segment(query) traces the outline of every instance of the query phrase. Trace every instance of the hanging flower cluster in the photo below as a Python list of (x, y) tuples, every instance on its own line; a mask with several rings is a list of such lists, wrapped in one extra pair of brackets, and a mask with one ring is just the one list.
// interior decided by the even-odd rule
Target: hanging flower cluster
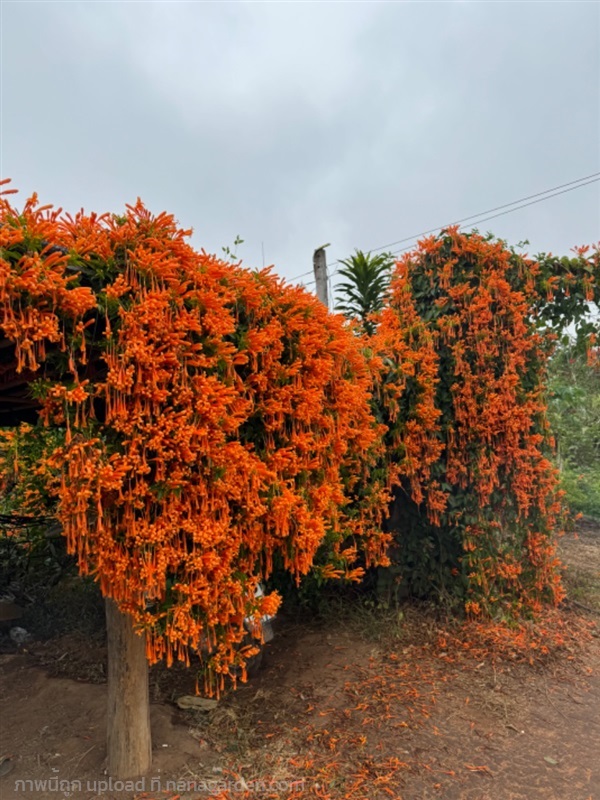
[[(209, 652), (218, 692), (232, 663), (239, 663), (244, 618), (274, 612), (279, 596), (254, 597), (258, 582), (271, 574), (276, 559), (297, 580), (312, 569), (319, 551), (321, 577), (361, 578), (363, 566), (385, 562), (390, 536), (380, 531), (391, 485), (400, 485), (392, 519), (400, 524), (396, 540), (403, 578), (426, 589), (436, 582), (463, 601), (470, 616), (518, 616), (562, 599), (554, 537), (563, 524), (563, 508), (549, 454), (553, 445), (546, 421), (545, 366), (551, 347), (543, 328), (552, 322), (557, 301), (573, 319), (583, 320), (580, 301), (598, 302), (598, 252), (580, 251), (555, 279), (551, 257), (536, 261), (517, 255), (500, 242), (452, 228), (425, 241), (399, 261), (373, 337), (361, 338), (303, 289), (286, 285), (267, 270), (253, 272), (194, 250), (169, 214), (151, 215), (139, 201), (122, 216), (64, 215), (32, 197), (20, 213), (0, 197), (0, 331), (14, 348), (14, 364), (39, 398), (41, 420), (52, 430), (28, 503), (55, 498), (70, 552), (77, 554), (81, 573), (94, 575), (104, 591), (147, 632), (148, 659), (189, 659), (189, 650)], [(0, 449), (0, 471), (6, 476), (18, 463), (19, 437), (9, 435)]]
[(256, 600), (255, 586), (270, 573), (276, 553), (297, 580), (310, 570), (316, 551), (326, 538), (337, 561), (330, 569), (351, 579), (361, 577), (355, 561), (359, 550), (367, 565), (383, 560), (388, 537), (380, 529), (388, 498), (388, 479), (368, 482), (369, 468), (380, 455), (381, 429), (369, 411), (371, 376), (355, 335), (305, 290), (285, 284), (267, 270), (252, 272), (193, 249), (170, 215), (152, 216), (139, 201), (123, 217), (78, 215), (72, 218), (38, 204), (34, 196), (19, 214), (4, 198), (1, 206), (0, 329), (14, 345), (18, 367), (40, 375), (37, 388), (44, 423), (64, 432), (64, 442), (48, 456), (49, 471), (58, 476), (58, 513), (70, 551), (77, 554), (81, 573), (95, 575), (105, 596), (112, 597), (147, 633), (148, 659), (188, 659), (190, 650), (209, 649), (218, 691), (238, 653), (245, 616), (272, 613), (280, 602), (276, 593)]
[(438, 462), (444, 449), (439, 428), (440, 411), (436, 406), (436, 395), (439, 379), (439, 363), (434, 337), (428, 325), (418, 314), (408, 276), (397, 274), (394, 278), (386, 306), (379, 315), (377, 329), (370, 342), (373, 353), (370, 364), (377, 393), (377, 402), (382, 412), (386, 427), (385, 442), (390, 474), (393, 484), (407, 483), (414, 502), (421, 504), (424, 500), (431, 520), (439, 522), (439, 516), (445, 507), (445, 494), (441, 491), (439, 482), (432, 474), (432, 466)]
[[(430, 545), (436, 551), (429, 571), (445, 575), (444, 591), (463, 597), (469, 614), (516, 615), (539, 609), (543, 601), (557, 602), (563, 597), (556, 556), (555, 535), (563, 523), (563, 511), (555, 470), (548, 457), (553, 447), (546, 420), (545, 367), (549, 349), (535, 316), (539, 290), (540, 264), (517, 255), (500, 242), (451, 228), (438, 237), (428, 238), (398, 262), (377, 337), (382, 342), (391, 330), (402, 330), (410, 341), (433, 341), (433, 355), (427, 360), (428, 416), (420, 435), (438, 434), (427, 463), (429, 491), (423, 503), (428, 520), (398, 535), (399, 549), (411, 552)], [(409, 483), (415, 503), (423, 501), (422, 492)]]

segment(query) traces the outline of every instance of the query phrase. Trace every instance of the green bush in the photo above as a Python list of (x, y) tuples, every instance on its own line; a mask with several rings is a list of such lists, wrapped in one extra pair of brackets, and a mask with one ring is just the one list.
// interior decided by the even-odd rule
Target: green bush
[(551, 426), (556, 439), (558, 465), (561, 473), (561, 483), (572, 511), (600, 519), (600, 366), (589, 363), (584, 347), (580, 344), (574, 343), (565, 337), (550, 364), (549, 399), (549, 414)]

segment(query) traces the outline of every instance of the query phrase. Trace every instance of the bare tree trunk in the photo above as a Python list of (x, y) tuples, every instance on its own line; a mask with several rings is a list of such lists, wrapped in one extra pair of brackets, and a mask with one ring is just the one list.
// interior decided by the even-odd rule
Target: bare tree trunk
[(107, 598), (105, 602), (108, 640), (108, 700), (107, 737), (108, 775), (118, 779), (134, 778), (147, 772), (151, 768), (152, 754), (150, 723), (148, 666), (145, 651), (145, 638), (135, 633), (131, 618), (119, 610), (115, 602)]

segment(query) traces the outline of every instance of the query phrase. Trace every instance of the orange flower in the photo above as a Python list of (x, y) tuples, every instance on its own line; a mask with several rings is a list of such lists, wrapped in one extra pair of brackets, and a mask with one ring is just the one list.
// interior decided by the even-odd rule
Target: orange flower
[[(308, 572), (327, 532), (339, 549), (350, 535), (368, 565), (383, 559), (389, 537), (379, 526), (388, 501), (386, 487), (375, 483), (357, 505), (354, 488), (380, 456), (381, 430), (370, 410), (372, 377), (356, 336), (306, 291), (284, 283), (268, 270), (254, 273), (192, 248), (170, 214), (151, 215), (139, 201), (121, 217), (78, 214), (73, 218), (39, 207), (34, 196), (20, 214), (1, 198), (3, 258), (0, 262), (0, 292), (3, 334), (15, 343), (18, 368), (37, 370), (51, 349), (65, 351), (64, 365), (49, 371), (40, 413), (46, 424), (66, 426), (64, 441), (48, 459), (61, 476), (56, 487), (58, 513), (70, 552), (77, 555), (81, 574), (95, 574), (104, 594), (111, 597), (147, 631), (148, 659), (186, 660), (190, 650), (211, 650), (211, 690), (219, 691), (231, 664), (241, 660), (236, 648), (244, 636), (243, 618), (276, 612), (279, 596), (255, 597), (256, 584), (269, 575), (277, 553), (296, 580)], [(65, 248), (55, 254), (43, 242)], [(17, 254), (26, 240), (27, 256)], [(359, 578), (358, 566), (348, 576)]]

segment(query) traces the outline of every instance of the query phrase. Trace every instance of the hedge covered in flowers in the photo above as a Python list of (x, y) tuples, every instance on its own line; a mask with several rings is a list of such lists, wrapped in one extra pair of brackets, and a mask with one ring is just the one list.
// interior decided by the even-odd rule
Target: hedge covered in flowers
[[(539, 611), (543, 603), (557, 604), (563, 597), (555, 542), (568, 521), (552, 457), (554, 444), (547, 420), (547, 365), (558, 331), (571, 322), (587, 340), (593, 358), (595, 334), (586, 303), (599, 303), (600, 264), (597, 248), (579, 248), (573, 261), (549, 256), (537, 260), (519, 255), (500, 241), (452, 228), (423, 241), (395, 265), (386, 305), (371, 344), (387, 360), (399, 357), (399, 370), (409, 377), (393, 378), (391, 387), (383, 382), (383, 412), (387, 414), (386, 448), (407, 491), (396, 503), (392, 517), (395, 529), (394, 572), (400, 582), (417, 594), (430, 595), (434, 591), (446, 600), (459, 599), (472, 617), (515, 618)], [(428, 458), (420, 463), (410, 457), (406, 441), (429, 436)], [(418, 374), (425, 380), (403, 392), (400, 409), (394, 396), (395, 388), (415, 379)], [(408, 466), (424, 473), (424, 480), (416, 484)], [(416, 367), (406, 349), (420, 352)]]
[[(392, 537), (395, 576), (413, 591), (458, 599), (471, 617), (520, 617), (563, 598), (555, 542), (566, 518), (551, 460), (552, 439), (546, 420), (545, 378), (557, 295), (570, 318), (586, 326), (581, 302), (573, 302), (571, 291), (597, 298), (597, 256), (579, 252), (580, 273), (561, 262), (561, 280), (554, 280), (552, 259), (540, 263), (518, 255), (502, 242), (452, 229), (426, 240), (397, 263), (388, 296), (372, 336), (362, 335), (301, 288), (288, 285), (268, 270), (251, 271), (191, 248), (186, 232), (166, 212), (154, 217), (139, 201), (122, 216), (81, 213), (72, 218), (31, 198), (19, 212), (6, 198), (0, 198), (0, 329), (39, 402), (40, 422), (54, 433), (44, 438), (44, 454), (20, 495), (28, 511), (53, 507), (82, 574), (90, 574), (147, 635), (149, 661), (188, 659), (190, 651), (211, 650), (211, 689), (220, 690), (225, 676), (253, 650), (240, 650), (245, 616), (272, 613), (281, 601), (275, 592), (257, 600), (256, 585), (272, 573), (275, 560), (297, 581), (316, 568), (320, 576), (360, 580), (366, 567), (386, 563)], [(18, 472), (22, 444), (35, 428), (0, 436), (0, 479), (8, 486)], [(384, 521), (393, 487), (396, 495), (391, 524)]]
[[(81, 573), (96, 575), (104, 595), (111, 597), (147, 631), (149, 661), (189, 657), (189, 650), (209, 646), (219, 685), (239, 654), (243, 617), (274, 612), (280, 600), (275, 593), (256, 601), (256, 584), (270, 574), (275, 554), (297, 580), (311, 569), (316, 550), (325, 545), (329, 557), (321, 567), (322, 573), (360, 580), (363, 564), (384, 563), (387, 538), (380, 527), (389, 497), (387, 483), (367, 480), (371, 466), (380, 455), (381, 431), (370, 410), (371, 377), (358, 340), (339, 317), (332, 315), (307, 291), (284, 283), (268, 271), (252, 272), (193, 249), (170, 215), (153, 216), (138, 202), (121, 217), (78, 214), (74, 219), (39, 205), (34, 196), (20, 213), (2, 199), (0, 294), (3, 335), (14, 344), (18, 368), (32, 371), (43, 423), (64, 433), (60, 445), (48, 451), (43, 470), (46, 485), (58, 498), (57, 512), (70, 552), (76, 553)], [(15, 465), (17, 436), (5, 438), (4, 476)]]

